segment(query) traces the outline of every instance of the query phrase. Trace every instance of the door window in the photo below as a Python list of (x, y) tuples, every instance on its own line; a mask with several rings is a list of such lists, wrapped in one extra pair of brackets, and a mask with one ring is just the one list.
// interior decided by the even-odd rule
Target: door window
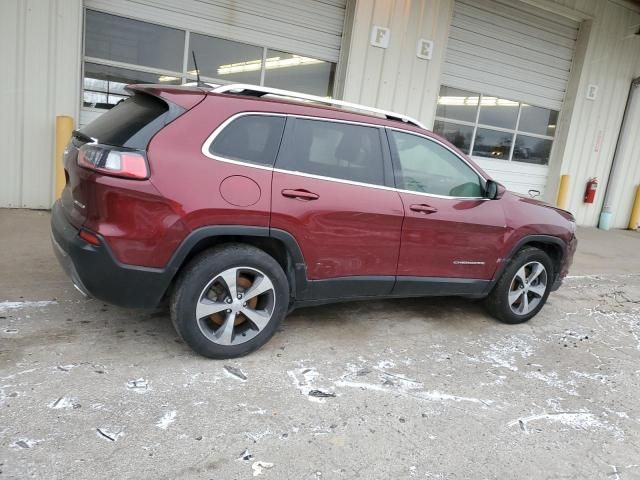
[(415, 192), (454, 197), (482, 197), (483, 191), (481, 180), (477, 173), (457, 156), (447, 149), (435, 142), (424, 137), (396, 131), (389, 130), (389, 136), (399, 170), (399, 188)]
[(212, 155), (234, 160), (272, 167), (275, 160), (284, 128), (285, 118), (281, 116), (257, 115), (246, 115), (235, 119), (219, 133), (209, 147), (209, 151)]
[(278, 167), (283, 169), (356, 182), (379, 185), (384, 185), (384, 170), (379, 128), (320, 120), (296, 119), (289, 141), (284, 142), (282, 151), (278, 159)]

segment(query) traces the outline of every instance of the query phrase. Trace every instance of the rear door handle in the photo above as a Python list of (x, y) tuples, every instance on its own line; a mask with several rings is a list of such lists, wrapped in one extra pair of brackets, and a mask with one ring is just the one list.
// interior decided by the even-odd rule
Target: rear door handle
[(319, 195), (315, 193), (302, 189), (284, 189), (281, 193), (283, 197), (305, 200), (314, 200), (319, 199)]
[(437, 208), (432, 207), (426, 204), (414, 204), (410, 206), (410, 210), (417, 212), (425, 214), (429, 214), (437, 212)]

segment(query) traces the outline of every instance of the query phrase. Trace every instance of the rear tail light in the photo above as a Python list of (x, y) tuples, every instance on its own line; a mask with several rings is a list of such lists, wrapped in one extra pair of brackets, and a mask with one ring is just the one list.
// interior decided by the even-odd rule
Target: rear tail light
[(79, 166), (86, 168), (108, 175), (134, 179), (147, 179), (149, 176), (149, 170), (144, 153), (139, 151), (123, 150), (108, 146), (95, 144), (84, 144), (79, 150), (77, 158), (77, 162)]

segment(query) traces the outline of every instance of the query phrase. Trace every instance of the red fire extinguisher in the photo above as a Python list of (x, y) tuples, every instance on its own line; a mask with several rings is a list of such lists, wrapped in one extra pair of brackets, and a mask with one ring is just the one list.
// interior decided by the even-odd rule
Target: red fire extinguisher
[(594, 202), (595, 196), (597, 190), (598, 182), (597, 178), (594, 177), (589, 180), (586, 185), (586, 188), (584, 196), (584, 203), (590, 203), (590, 204)]

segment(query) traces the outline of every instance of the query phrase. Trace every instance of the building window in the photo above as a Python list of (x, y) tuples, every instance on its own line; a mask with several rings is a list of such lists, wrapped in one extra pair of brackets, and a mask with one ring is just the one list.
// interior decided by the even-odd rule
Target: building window
[(453, 88), (446, 86), (441, 86), (433, 131), (447, 139), (465, 153), (471, 156), (544, 165), (548, 164), (559, 112), (520, 102)]
[(179, 84), (195, 80), (197, 76), (192, 51), (195, 55), (201, 80), (214, 84), (243, 83), (268, 86), (324, 96), (332, 96), (335, 64), (318, 59), (269, 49), (265, 46), (253, 45), (210, 36), (182, 29), (167, 27), (92, 10), (85, 9), (85, 20), (83, 105), (90, 108), (109, 109), (129, 95), (124, 88), (127, 84), (142, 83)]

